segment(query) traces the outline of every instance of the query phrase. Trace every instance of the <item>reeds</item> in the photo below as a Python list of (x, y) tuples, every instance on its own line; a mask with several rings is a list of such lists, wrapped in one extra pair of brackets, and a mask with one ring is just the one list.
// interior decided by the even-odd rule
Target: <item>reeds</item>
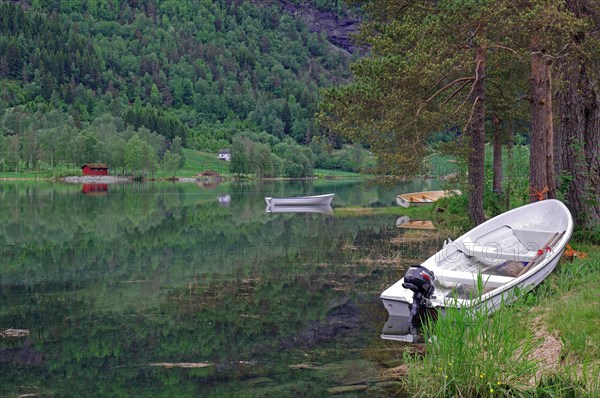
[[(577, 260), (572, 263), (563, 263), (535, 292), (521, 292), (522, 297), (510, 306), (502, 305), (491, 317), (486, 306), (459, 309), (447, 307), (446, 313), (435, 322), (427, 321), (424, 326), (426, 350), (424, 355), (404, 355), (409, 371), (404, 383), (411, 396), (432, 397), (600, 397), (600, 354), (598, 349), (600, 337), (597, 327), (600, 319), (598, 311), (600, 278), (600, 252), (593, 246), (588, 260)], [(549, 335), (558, 343), (552, 361), (539, 354)]]
[(410, 369), (406, 388), (416, 396), (439, 397), (515, 396), (527, 388), (530, 381), (535, 375), (537, 370), (537, 362), (529, 357), (535, 345), (532, 334), (516, 321), (514, 312), (509, 308), (502, 307), (490, 318), (484, 302), (479, 306), (459, 309), (448, 307), (444, 315), (436, 321), (425, 321), (424, 329), (427, 351), (424, 357), (405, 356)]

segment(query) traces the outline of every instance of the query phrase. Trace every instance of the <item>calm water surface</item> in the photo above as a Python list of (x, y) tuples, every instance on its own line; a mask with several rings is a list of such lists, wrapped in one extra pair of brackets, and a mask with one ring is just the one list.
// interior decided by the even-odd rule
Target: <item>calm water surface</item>
[[(387, 316), (378, 298), (379, 292), (402, 276), (402, 269), (436, 251), (440, 239), (403, 243), (393, 215), (349, 216), (338, 209), (349, 206), (393, 206), (396, 193), (438, 188), (440, 184), (430, 181), (412, 183), (390, 190), (365, 187), (356, 182), (327, 181), (313, 182), (228, 183), (215, 186), (161, 183), (98, 187), (45, 183), (0, 183), (0, 397), (34, 393), (43, 396), (242, 396), (252, 397), (329, 396), (336, 388), (351, 386), (346, 396), (389, 396), (400, 388), (383, 376), (386, 369), (401, 363), (395, 344), (379, 338)], [(266, 213), (264, 197), (321, 194), (335, 192), (334, 214)]]

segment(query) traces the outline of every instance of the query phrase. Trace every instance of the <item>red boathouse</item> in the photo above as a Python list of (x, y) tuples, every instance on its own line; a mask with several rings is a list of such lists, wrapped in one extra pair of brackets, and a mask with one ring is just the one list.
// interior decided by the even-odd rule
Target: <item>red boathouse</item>
[(99, 176), (108, 175), (109, 166), (102, 164), (87, 164), (83, 166), (82, 167), (82, 174), (85, 175)]

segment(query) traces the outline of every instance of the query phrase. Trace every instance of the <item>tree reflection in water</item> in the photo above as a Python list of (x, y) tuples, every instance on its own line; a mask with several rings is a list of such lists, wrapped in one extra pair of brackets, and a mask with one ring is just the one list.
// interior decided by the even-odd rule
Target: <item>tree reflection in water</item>
[[(394, 192), (382, 193), (375, 189), (357, 189), (356, 183), (323, 185), (293, 182), (274, 183), (222, 184), (210, 191), (191, 184), (146, 184), (109, 186), (107, 195), (84, 195), (79, 185), (13, 183), (0, 185), (0, 296), (0, 328), (29, 329), (29, 337), (0, 337), (0, 396), (30, 393), (64, 396), (166, 395), (175, 396), (211, 396), (243, 394), (254, 396), (323, 395), (331, 387), (351, 381), (322, 369), (334, 369), (333, 363), (368, 363), (375, 373), (380, 360), (364, 354), (387, 346), (378, 336), (387, 316), (377, 296), (410, 263), (402, 258), (424, 258), (426, 252), (434, 251), (441, 239), (392, 243), (403, 232), (395, 229), (395, 216), (365, 216), (336, 218), (334, 214), (265, 213), (263, 196), (336, 193), (334, 207), (394, 200)], [(230, 195), (229, 207), (220, 206), (218, 196)], [(161, 362), (170, 366), (150, 366)]]

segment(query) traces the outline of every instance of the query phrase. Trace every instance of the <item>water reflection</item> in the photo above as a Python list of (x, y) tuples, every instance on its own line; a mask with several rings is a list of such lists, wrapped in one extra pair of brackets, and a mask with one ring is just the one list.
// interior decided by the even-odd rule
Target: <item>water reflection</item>
[(437, 312), (433, 309), (420, 312), (418, 317), (414, 319), (409, 316), (396, 316), (390, 315), (387, 320), (381, 331), (381, 339), (410, 343), (423, 343), (425, 340), (423, 333), (423, 326), (428, 322), (437, 320)]
[(397, 228), (409, 229), (432, 230), (437, 229), (431, 220), (419, 220), (411, 219), (407, 216), (402, 216), (397, 218), (396, 223)]
[(412, 343), (417, 342), (419, 338), (414, 329), (414, 325), (412, 324), (412, 320), (410, 316), (389, 316), (389, 317), (381, 332), (381, 337), (384, 339)]
[(217, 198), (219, 205), (226, 207), (228, 207), (229, 206), (231, 201), (231, 196), (228, 194), (224, 194), (226, 195), (221, 195)]
[(277, 206), (267, 205), (264, 212), (271, 213), (316, 213), (332, 215), (334, 211), (330, 205), (302, 206)]
[[(426, 241), (394, 241), (405, 233), (392, 227), (395, 218), (388, 216), (331, 217), (318, 214), (264, 213), (264, 197), (278, 193), (282, 196), (336, 192), (336, 205), (364, 205), (374, 200), (383, 202), (394, 199), (394, 191), (359, 189), (356, 183), (223, 183), (210, 192), (191, 184), (135, 184), (110, 186), (110, 194), (101, 198), (81, 194), (80, 186), (39, 183), (0, 183), (0, 326), (31, 331), (29, 336), (0, 337), (0, 396), (32, 393), (62, 396), (137, 396), (158, 395), (183, 396), (274, 396), (323, 395), (329, 389), (352, 381), (339, 376), (339, 369), (350, 369), (360, 364), (361, 373), (376, 375), (366, 380), (371, 389), (377, 387), (379, 363), (363, 353), (370, 349), (389, 354), (378, 333), (387, 316), (377, 296), (416, 257), (427, 257), (430, 250)], [(151, 366), (166, 363), (211, 364), (200, 367)], [(228, 208), (220, 206), (214, 195), (231, 197)], [(33, 361), (18, 362), (18, 354), (31, 353)], [(303, 368), (307, 363), (316, 369)]]
[(108, 193), (108, 184), (82, 184), (82, 192), (83, 194), (92, 195), (103, 195)]

